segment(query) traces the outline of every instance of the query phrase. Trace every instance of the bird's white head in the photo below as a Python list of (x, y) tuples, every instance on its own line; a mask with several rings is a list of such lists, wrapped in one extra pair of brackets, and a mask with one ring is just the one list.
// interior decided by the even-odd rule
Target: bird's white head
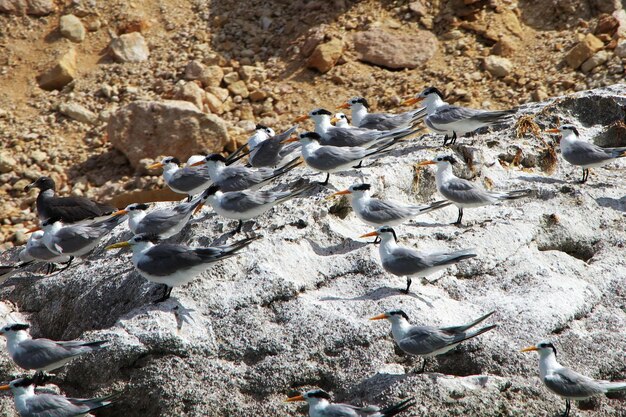
[(338, 127), (344, 128), (349, 127), (349, 123), (350, 123), (346, 114), (342, 113), (336, 113), (331, 120), (331, 123), (334, 123), (335, 126)]
[(527, 347), (521, 350), (523, 352), (535, 351), (538, 352), (539, 356), (543, 358), (552, 355), (556, 356), (557, 351), (554, 345), (549, 341), (542, 341), (535, 345)]
[(150, 207), (148, 204), (142, 203), (132, 203), (125, 207), (124, 209), (117, 212), (113, 213), (113, 215), (124, 215), (128, 214), (132, 218), (142, 214)]
[(563, 124), (557, 128), (549, 129), (548, 129), (544, 132), (551, 133), (559, 133), (564, 137), (571, 135), (574, 135), (575, 137), (579, 137), (580, 135), (578, 130), (576, 126), (572, 124)]
[(6, 337), (10, 337), (17, 334), (19, 332), (27, 332), (30, 326), (29, 324), (23, 323), (14, 323), (10, 324), (7, 324), (1, 328), (0, 329), (0, 335), (2, 335)]
[(389, 226), (381, 226), (374, 231), (360, 236), (360, 238), (371, 237), (380, 237), (383, 244), (393, 241), (393, 242), (397, 242), (398, 240), (395, 230)]
[(290, 397), (284, 401), (287, 402), (294, 402), (305, 401), (310, 404), (315, 404), (321, 402), (328, 402), (331, 400), (331, 396), (325, 391), (321, 389), (315, 389), (306, 392), (305, 394)]
[(21, 378), (11, 381), (9, 384), (0, 386), (0, 391), (5, 391), (12, 390), (13, 394), (17, 396), (26, 393), (34, 394), (34, 388), (35, 382), (33, 379), (25, 377), (26, 378)]
[(131, 247), (132, 250), (141, 252), (141, 251), (151, 247), (159, 241), (159, 237), (155, 235), (145, 234), (140, 234), (132, 237), (130, 240), (121, 242), (115, 243), (106, 247), (105, 246), (105, 250), (110, 250), (120, 248)]
[(406, 322), (410, 321), (408, 315), (403, 311), (399, 309), (395, 309), (397, 310), (392, 310), (370, 318), (369, 320), (388, 320), (392, 322), (406, 321)]
[(150, 169), (164, 168), (165, 170), (169, 170), (174, 169), (179, 167), (181, 165), (179, 158), (169, 156), (164, 158), (161, 161), (148, 166), (147, 168)]
[(353, 184), (347, 189), (336, 192), (328, 196), (327, 199), (331, 199), (338, 196), (343, 195), (349, 195), (353, 197), (360, 197), (368, 193), (372, 185), (365, 183), (359, 184)]

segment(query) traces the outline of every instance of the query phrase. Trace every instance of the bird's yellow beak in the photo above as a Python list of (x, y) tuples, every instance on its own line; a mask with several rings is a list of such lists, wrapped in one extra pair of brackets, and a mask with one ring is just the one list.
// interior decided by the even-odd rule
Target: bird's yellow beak
[(406, 100), (401, 103), (401, 106), (406, 106), (413, 105), (422, 101), (424, 99), (422, 98), (413, 97)]
[(42, 229), (38, 226), (35, 227), (30, 229), (25, 232), (28, 234), (35, 232), (39, 230), (40, 230)]
[(299, 141), (299, 138), (297, 137), (291, 137), (285, 140), (281, 141), (281, 144), (291, 143)]
[(379, 236), (379, 233), (376, 231), (372, 231), (374, 232), (371, 232), (364, 234), (358, 237), (361, 238), (370, 237)]
[(387, 317), (389, 316), (385, 313), (383, 313), (376, 316), (370, 318), (369, 320), (381, 320), (389, 318)]
[(347, 103), (340, 104), (342, 105), (337, 106), (337, 109), (349, 109), (351, 108), (350, 104), (346, 102)]
[(296, 396), (287, 398), (284, 402), (291, 402), (306, 401), (304, 397), (301, 395)]
[(521, 350), (521, 352), (537, 351), (539, 349), (535, 346), (530, 346), (528, 347), (527, 347)]
[(555, 128), (551, 129), (548, 129), (543, 132), (550, 133), (560, 133), (560, 130)]
[(427, 160), (429, 161), (424, 161), (417, 164), (417, 166), (436, 165), (435, 164), (437, 163), (431, 160)]
[(115, 212), (111, 215), (112, 217), (125, 215), (128, 214), (128, 211), (124, 209), (125, 210), (120, 210)]
[(152, 164), (147, 167), (149, 169), (154, 169), (163, 167), (165, 165), (161, 162), (157, 162), (157, 163)]
[(326, 197), (326, 200), (330, 200), (338, 196), (343, 195), (351, 194), (352, 193), (350, 190), (346, 189), (346, 190), (339, 191), (332, 194)]
[(300, 115), (293, 121), (297, 123), (302, 122), (308, 119), (309, 117), (309, 115), (307, 114), (303, 115)]
[(3, 385), (1, 386), (0, 387), (0, 391), (5, 391), (10, 390), (10, 386), (8, 385)]
[(339, 121), (339, 119), (335, 117), (332, 117), (331, 119), (331, 123), (334, 124)]
[(196, 162), (190, 165), (191, 166), (199, 166), (204, 164), (205, 162), (205, 160), (201, 160), (201, 161)]
[(123, 242), (119, 242), (105, 247), (105, 250), (109, 250), (114, 249), (127, 247), (131, 246), (129, 242), (125, 241)]

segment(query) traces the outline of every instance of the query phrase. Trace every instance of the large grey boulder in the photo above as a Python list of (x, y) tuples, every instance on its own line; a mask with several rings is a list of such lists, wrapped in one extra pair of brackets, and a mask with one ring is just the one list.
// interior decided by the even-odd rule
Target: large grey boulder
[[(480, 148), (480, 176), (473, 180), (493, 184), (495, 189), (533, 189), (533, 198), (465, 211), (464, 228), (448, 225), (457, 218), (454, 207), (436, 211), (396, 229), (403, 245), (426, 249), (475, 247), (479, 256), (430, 278), (429, 282), (414, 283), (413, 296), (399, 293), (405, 281), (382, 271), (376, 249), (356, 237), (370, 230), (351, 213), (342, 219), (330, 213), (327, 190), (314, 192), (278, 207), (258, 219), (256, 232), (264, 236), (241, 255), (217, 264), (185, 287), (174, 289), (173, 298), (163, 304), (151, 304), (161, 293), (133, 270), (128, 253), (97, 251), (74, 268), (49, 278), (28, 274), (9, 279), (0, 289), (0, 315), (19, 310), (32, 322), (34, 335), (60, 339), (87, 338), (112, 340), (110, 349), (72, 361), (54, 381), (68, 395), (84, 397), (108, 392), (110, 386), (125, 391), (121, 404), (98, 414), (104, 416), (303, 416), (306, 408), (282, 402), (288, 394), (318, 385), (343, 402), (388, 404), (400, 398), (416, 397), (418, 405), (406, 416), (554, 416), (565, 404), (539, 382), (537, 355), (519, 353), (520, 348), (550, 338), (558, 347), (560, 362), (594, 378), (624, 379), (626, 258), (624, 254), (625, 160), (594, 171), (587, 185), (576, 184), (581, 171), (559, 161), (550, 176), (539, 168), (545, 152), (541, 141), (528, 135), (517, 140), (513, 127), (459, 139), (460, 147)], [(402, 308), (415, 323), (442, 325), (460, 324), (495, 309), (491, 321), (500, 327), (432, 361), (426, 374), (413, 372), (421, 363), (394, 348), (388, 323), (367, 321), (369, 317), (394, 308)], [(624, 86), (616, 86), (543, 103), (522, 106), (517, 116), (539, 114), (535, 119), (542, 128), (553, 127), (556, 118), (580, 123), (582, 133), (593, 137), (604, 135), (622, 115), (618, 110), (626, 103)], [(415, 182), (414, 163), (452, 150), (424, 150), (424, 142), (440, 145), (442, 138), (431, 135), (395, 150), (361, 170), (378, 195), (414, 204), (441, 198), (432, 188)], [(205, 213), (174, 239), (194, 246), (234, 240), (229, 233), (236, 223)], [(578, 416), (624, 416), (625, 403), (598, 397), (574, 412)], [(323, 178), (298, 168), (280, 182), (293, 184)], [(354, 172), (331, 176), (332, 189), (343, 189), (360, 178)], [(0, 349), (0, 374), (4, 380), (19, 373)], [(16, 417), (10, 396), (0, 396), (0, 407), (8, 417)], [(597, 123), (590, 115), (600, 104), (613, 110)], [(117, 229), (103, 245), (130, 237), (126, 227)], [(522, 152), (521, 166), (508, 165), (519, 148)], [(424, 190), (423, 197), (416, 198), (415, 189)], [(419, 182), (433, 177), (422, 173)], [(180, 320), (187, 310), (188, 322)]]

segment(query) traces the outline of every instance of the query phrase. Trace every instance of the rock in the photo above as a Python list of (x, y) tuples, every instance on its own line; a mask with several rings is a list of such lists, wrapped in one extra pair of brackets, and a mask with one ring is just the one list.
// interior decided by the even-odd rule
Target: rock
[(174, 98), (177, 100), (182, 100), (190, 102), (194, 104), (198, 109), (202, 111), (205, 103), (207, 93), (194, 82), (185, 82), (181, 80), (176, 85), (174, 89)]
[(619, 10), (623, 8), (623, 2), (620, 0), (590, 0), (590, 5), (596, 10), (600, 12), (609, 13)]
[(265, 81), (267, 77), (267, 73), (265, 69), (256, 66), (246, 65), (242, 65), (239, 71), (240, 78), (245, 82), (248, 83), (252, 81), (256, 81), (260, 83)]
[(227, 84), (229, 85), (236, 82), (240, 80), (240, 77), (238, 73), (234, 71), (228, 73), (223, 76), (223, 81)]
[(302, 55), (306, 57), (310, 56), (318, 45), (324, 41), (325, 36), (325, 32), (327, 25), (323, 24), (312, 28), (307, 31), (304, 42), (300, 49)]
[(54, 12), (55, 8), (53, 0), (0, 0), (0, 12), (16, 14), (25, 14), (37, 16), (43, 16), (48, 15)]
[(8, 173), (14, 171), (18, 167), (18, 163), (17, 162), (11, 155), (5, 152), (0, 152), (0, 173)]
[(483, 68), (491, 74), (496, 77), (505, 77), (511, 72), (513, 65), (509, 59), (501, 57), (492, 55), (486, 57), (483, 62)]
[(132, 32), (120, 36), (111, 40), (109, 48), (115, 60), (119, 62), (142, 62), (147, 60), (149, 56), (149, 51), (147, 43), (141, 33), (137, 32)]
[(206, 68), (199, 79), (205, 87), (214, 86), (219, 87), (224, 77), (224, 73), (221, 67), (217, 65), (213, 65)]
[(35, 151), (30, 152), (29, 156), (35, 163), (40, 164), (48, 159), (48, 155), (44, 152), (39, 150), (33, 150)]
[(194, 60), (189, 62), (185, 68), (184, 75), (185, 80), (197, 80), (201, 78), (206, 70), (206, 66), (199, 61)]
[[(205, 100), (207, 105), (212, 113), (219, 114), (223, 114), (224, 112), (223, 101), (221, 100), (213, 94), (209, 92), (205, 92)], [(226, 94), (228, 95), (228, 91)]]
[(259, 89), (258, 89), (251, 91), (249, 97), (251, 101), (259, 101), (263, 100), (268, 97), (268, 93), (265, 90)]
[(599, 17), (596, 27), (593, 34), (606, 34), (613, 35), (617, 30), (620, 24), (619, 20), (614, 16), (608, 14), (604, 14)]
[(343, 41), (339, 39), (332, 39), (331, 41), (317, 45), (307, 62), (307, 67), (316, 69), (322, 73), (328, 72), (337, 62), (340, 58), (343, 52)]
[(238, 96), (236, 95), (243, 97), (241, 98), (246, 98), (249, 96), (249, 92), (247, 88), (246, 84), (243, 80), (239, 80), (228, 85), (228, 89), (233, 95)]
[(615, 55), (616, 55), (621, 58), (626, 58), (626, 40), (621, 40), (623, 41), (619, 42), (614, 50)]
[(594, 68), (601, 65), (605, 64), (609, 60), (610, 56), (608, 52), (604, 50), (600, 50), (590, 58), (583, 63), (580, 69), (585, 73), (589, 72)]
[(56, 65), (44, 73), (37, 77), (37, 81), (40, 87), (45, 90), (50, 90), (61, 89), (75, 79), (77, 75), (77, 55), (75, 49), (71, 48), (60, 58)]
[(212, 94), (216, 97), (222, 102), (226, 101), (229, 97), (229, 93), (228, 89), (223, 88), (213, 86), (215, 87), (210, 87), (208, 88), (208, 92)]
[(438, 47), (438, 42), (436, 37), (431, 32), (420, 30), (415, 33), (408, 33), (400, 31), (390, 31), (379, 28), (374, 28), (367, 31), (357, 33), (354, 37), (354, 45), (358, 55), (359, 60), (383, 67), (392, 69), (415, 68), (423, 64), (434, 55)]
[(413, 1), (408, 5), (409, 11), (410, 11), (418, 17), (422, 17), (427, 15), (428, 13), (428, 8), (424, 3), (422, 0), (416, 0), (418, 1)]
[(75, 42), (81, 42), (85, 39), (86, 31), (84, 26), (79, 18), (71, 14), (65, 15), (60, 18), (59, 29), (62, 35), (68, 39)]
[(574, 69), (578, 68), (596, 52), (604, 46), (603, 42), (593, 35), (589, 33), (585, 38), (569, 51), (566, 55), (565, 60), (568, 65)]
[(140, 159), (147, 158), (154, 158), (164, 155), (174, 156), (184, 161), (191, 155), (199, 153), (221, 152), (224, 146), (229, 140), (225, 124), (223, 120), (217, 116), (201, 112), (191, 103), (183, 101), (168, 101), (163, 102), (151, 101), (135, 101), (121, 108), (112, 115), (107, 126), (108, 137), (112, 145), (125, 154), (133, 167), (138, 167)]
[(492, 47), (491, 52), (492, 54), (501, 56), (506, 57), (510, 57), (514, 56), (515, 52), (515, 45), (509, 37), (505, 36), (501, 36), (498, 42)]
[(98, 120), (98, 116), (93, 112), (81, 105), (72, 101), (71, 103), (63, 103), (59, 105), (59, 112), (64, 115), (72, 119), (83, 123), (90, 124), (96, 124)]

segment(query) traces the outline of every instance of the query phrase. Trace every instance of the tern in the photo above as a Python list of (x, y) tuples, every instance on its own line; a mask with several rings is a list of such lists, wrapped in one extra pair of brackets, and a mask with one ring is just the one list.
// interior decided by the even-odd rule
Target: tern
[(626, 157), (626, 147), (610, 148), (602, 148), (581, 138), (577, 129), (574, 125), (569, 124), (565, 124), (556, 129), (549, 129), (545, 132), (552, 133), (559, 133), (563, 136), (560, 142), (561, 153), (566, 162), (582, 168), (583, 172), (581, 183), (585, 183), (588, 179), (590, 168), (595, 168), (600, 167), (619, 158)]
[(391, 141), (397, 141), (420, 131), (422, 129), (403, 128), (390, 131), (380, 131), (356, 127), (344, 128), (332, 126), (331, 121), (332, 112), (324, 109), (314, 109), (309, 114), (300, 116), (295, 120), (298, 122), (311, 118), (315, 124), (315, 131), (320, 137), (319, 142), (323, 145), (327, 145), (339, 147), (360, 147), (381, 146)]
[(351, 109), (352, 119), (354, 126), (381, 131), (391, 130), (401, 128), (408, 128), (412, 127), (422, 119), (426, 114), (424, 108), (413, 110), (398, 114), (382, 113), (368, 113), (369, 108), (369, 104), (365, 98), (361, 97), (352, 97), (347, 102), (337, 107), (341, 109)]
[(374, 231), (360, 236), (361, 238), (375, 236), (380, 236), (380, 242), (379, 253), (383, 268), (388, 272), (394, 275), (407, 278), (407, 286), (404, 292), (408, 294), (412, 281), (411, 277), (425, 277), (448, 267), (466, 259), (472, 258), (477, 256), (471, 249), (449, 252), (420, 252), (397, 245), (397, 236), (393, 228), (387, 226), (383, 226)]
[(191, 155), (188, 159), (185, 164), (186, 167), (188, 167), (197, 162), (201, 161), (205, 159), (206, 155), (202, 155), (198, 154), (199, 155)]
[(452, 165), (458, 162), (454, 157), (446, 155), (441, 155), (432, 160), (420, 162), (418, 166), (432, 165), (433, 164), (437, 166), (436, 180), (437, 188), (440, 194), (458, 207), (458, 219), (452, 224), (460, 225), (463, 217), (463, 209), (494, 204), (500, 201), (507, 200), (513, 200), (529, 196), (532, 192), (527, 189), (518, 190), (506, 192), (500, 192), (488, 191), (471, 182), (457, 177), (453, 174)]
[(339, 112), (341, 113), (335, 113), (335, 115), (331, 118), (331, 122), (335, 127), (344, 128), (351, 128), (354, 126), (351, 126), (347, 116), (343, 113)]
[(199, 210), (208, 198), (207, 190), (190, 202), (184, 202), (172, 207), (160, 209), (147, 213), (148, 204), (138, 203), (129, 204), (125, 209), (114, 214), (123, 215), (128, 214), (128, 222), (130, 230), (136, 235), (141, 234), (148, 234), (157, 236), (161, 239), (166, 239), (178, 234), (189, 222), (193, 214)]
[(180, 168), (180, 161), (174, 157), (166, 157), (161, 161), (148, 166), (149, 169), (163, 168), (163, 175), (165, 182), (173, 192), (187, 195), (190, 202), (193, 195), (199, 194), (211, 184), (211, 179), (207, 169), (204, 167), (186, 167)]
[(46, 247), (51, 251), (58, 254), (77, 257), (85, 255), (92, 251), (109, 232), (127, 219), (122, 215), (116, 215), (106, 220), (86, 225), (65, 225), (57, 218), (51, 218), (43, 222), (41, 226), (44, 232), (42, 240)]
[(464, 341), (473, 338), (497, 327), (497, 325), (490, 325), (475, 330), (471, 330), (496, 312), (490, 312), (470, 323), (458, 326), (447, 327), (421, 326), (411, 325), (407, 314), (401, 310), (393, 310), (370, 318), (370, 320), (380, 320), (385, 319), (391, 322), (393, 338), (400, 349), (409, 354), (423, 357), (423, 364), (420, 372), (424, 372), (426, 366), (427, 358), (443, 354), (451, 350)]
[[(257, 125), (257, 129), (248, 142), (227, 158), (231, 162), (235, 162), (249, 154), (248, 163), (251, 167), (260, 168), (264, 167), (273, 168), (283, 165), (291, 158), (297, 157), (300, 144), (293, 144), (285, 146), (282, 142), (290, 136), (298, 128), (297, 124), (281, 134), (276, 135), (272, 129), (261, 125)], [(250, 149), (246, 152), (241, 152), (246, 145)], [(237, 156), (240, 152), (242, 154)]]
[(55, 182), (49, 177), (43, 176), (25, 187), (25, 192), (35, 187), (40, 190), (36, 201), (37, 213), (40, 220), (45, 220), (52, 217), (61, 219), (64, 223), (73, 223), (108, 215), (117, 210), (115, 207), (95, 202), (83, 197), (72, 196), (68, 197), (57, 197), (55, 194)]
[(154, 236), (144, 235), (137, 235), (129, 240), (113, 244), (106, 247), (107, 250), (128, 247), (132, 248), (132, 262), (138, 272), (149, 281), (162, 284), (165, 290), (164, 295), (155, 302), (162, 302), (169, 298), (173, 287), (181, 286), (191, 281), (199, 274), (207, 269), (214, 263), (233, 256), (246, 247), (253, 241), (259, 238), (257, 236), (244, 239), (230, 245), (209, 247), (188, 247), (183, 245), (163, 243), (158, 243)]
[(409, 99), (403, 102), (402, 105), (412, 105), (419, 102), (423, 102), (426, 108), (427, 115), (424, 120), (426, 125), (436, 133), (445, 135), (443, 146), (447, 144), (449, 138), (451, 138), (450, 144), (456, 143), (457, 136), (461, 136), (474, 131), (480, 128), (509, 121), (516, 110), (493, 111), (479, 110), (452, 105), (450, 105), (444, 101), (443, 93), (435, 87), (430, 87), (423, 90), (417, 97)]
[(328, 393), (320, 389), (315, 389), (300, 395), (288, 398), (284, 402), (293, 402), (304, 401), (308, 403), (310, 417), (392, 417), (414, 406), (416, 403), (410, 398), (387, 408), (382, 409), (376, 406), (368, 405), (370, 406), (360, 407), (347, 404), (334, 404), (330, 403), (331, 397)]
[(117, 393), (102, 397), (89, 399), (68, 398), (62, 395), (47, 393), (35, 394), (35, 381), (30, 378), (19, 378), (11, 382), (7, 385), (0, 386), (0, 391), (5, 391), (9, 390), (13, 392), (15, 406), (18, 412), (21, 417), (80, 417), (89, 415), (94, 411), (109, 406), (114, 403), (117, 398), (121, 394)]
[(28, 240), (25, 248), (20, 251), (19, 257), (22, 262), (27, 262), (35, 260), (40, 261), (44, 261), (48, 263), (48, 273), (52, 272), (54, 263), (61, 263), (65, 264), (64, 268), (60, 271), (68, 269), (74, 257), (65, 255), (61, 255), (48, 249), (42, 239), (44, 234), (43, 230), (39, 230), (32, 233)]
[(213, 154), (208, 156), (202, 161), (197, 162), (192, 166), (204, 165), (208, 171), (213, 184), (218, 185), (223, 192), (247, 190), (246, 189), (256, 190), (261, 188), (275, 179), (285, 174), (297, 166), (301, 164), (299, 156), (285, 164), (285, 165), (275, 169), (271, 168), (251, 168), (239, 165), (233, 166), (228, 164), (228, 160), (219, 154)]
[(84, 354), (93, 352), (103, 348), (108, 341), (103, 340), (90, 342), (84, 341), (55, 341), (43, 338), (32, 339), (28, 331), (30, 325), (21, 323), (16, 323), (6, 325), (0, 329), (0, 334), (6, 338), (7, 348), (9, 355), (16, 365), (25, 370), (35, 370), (39, 372), (43, 372), (52, 371), (63, 366), (76, 357)]
[(320, 144), (320, 135), (314, 132), (305, 132), (296, 137), (291, 138), (286, 140), (285, 143), (299, 141), (302, 145), (302, 156), (307, 166), (317, 171), (327, 173), (326, 180), (320, 184), (327, 186), (331, 173), (338, 172), (360, 167), (362, 160), (368, 157), (386, 152), (395, 142), (393, 141), (374, 149), (368, 149), (360, 147), (345, 147), (325, 145)]
[(349, 195), (351, 206), (358, 218), (366, 224), (372, 226), (377, 227), (385, 225), (390, 226), (394, 226), (399, 225), (414, 217), (448, 206), (453, 203), (445, 200), (437, 201), (428, 205), (403, 205), (394, 201), (377, 199), (370, 197), (369, 192), (371, 185), (365, 183), (361, 184), (353, 184), (347, 189), (333, 193), (330, 197), (342, 195)]
[(553, 344), (547, 341), (542, 341), (536, 345), (522, 349), (522, 352), (537, 351), (539, 355), (540, 378), (549, 390), (566, 400), (566, 407), (563, 417), (569, 416), (572, 400), (583, 400), (596, 395), (619, 391), (626, 390), (626, 381), (620, 382), (616, 382), (601, 380), (596, 380), (578, 373), (559, 364), (556, 357), (557, 351)]
[(295, 190), (285, 191), (278, 191), (264, 190), (256, 191), (250, 190), (230, 192), (222, 192), (219, 186), (213, 185), (207, 190), (208, 194), (208, 202), (218, 215), (230, 219), (239, 220), (235, 234), (240, 231), (244, 220), (248, 220), (261, 215), (274, 206), (289, 200), (315, 187), (315, 184), (302, 187)]

